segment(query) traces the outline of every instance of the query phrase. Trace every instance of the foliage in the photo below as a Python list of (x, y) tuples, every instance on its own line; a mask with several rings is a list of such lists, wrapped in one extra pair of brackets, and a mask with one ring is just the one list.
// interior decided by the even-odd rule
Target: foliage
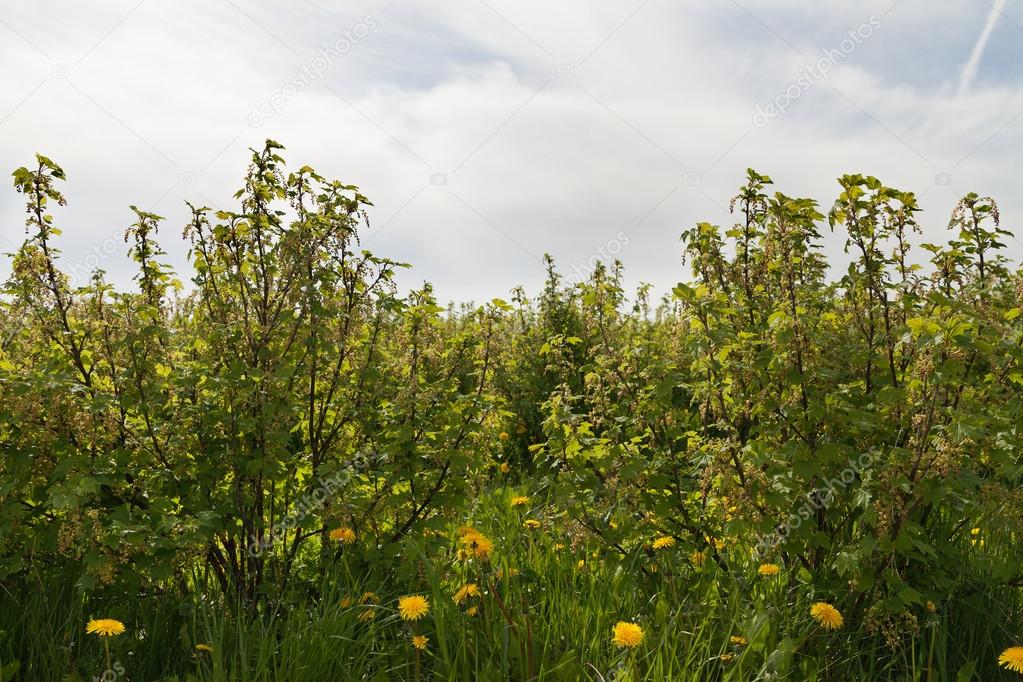
[[(307, 166), (289, 172), (276, 141), (253, 153), (233, 212), (190, 207), (191, 285), (177, 281), (156, 241), (163, 218), (137, 208), (124, 237), (137, 267), (134, 291), (117, 291), (100, 272), (80, 287), (60, 271), (54, 206), (63, 206), (63, 169), (44, 156), (13, 174), (27, 205), (27, 238), (15, 255), (0, 310), (0, 570), (9, 604), (0, 629), (0, 660), (42, 680), (98, 659), (78, 622), (102, 609), (123, 614), (152, 641), (179, 640), (170, 653), (136, 658), (149, 677), (190, 674), (199, 679), (319, 679), (353, 669), (371, 676), (574, 679), (616, 671), (639, 678), (749, 679), (769, 673), (805, 680), (893, 674), (992, 679), (998, 651), (1014, 643), (1002, 629), (1018, 627), (1023, 499), (1020, 488), (1023, 279), (1000, 253), (1005, 236), (995, 200), (970, 193), (954, 208), (948, 245), (925, 244), (930, 266), (919, 263), (909, 241), (919, 231), (917, 198), (866, 175), (843, 175), (832, 207), (770, 191), (771, 179), (751, 170), (731, 205), (737, 222), (727, 230), (704, 222), (682, 232), (683, 256), (693, 275), (655, 305), (648, 286), (627, 295), (619, 263), (600, 265), (586, 282), (566, 286), (548, 257), (548, 283), (535, 301), (517, 289), (511, 301), (443, 308), (429, 286), (399, 295), (393, 279), (400, 264), (360, 248), (370, 203), (356, 187), (324, 179)], [(433, 607), (423, 624), (403, 625), (393, 609), (400, 594), (429, 594)], [(820, 247), (823, 223), (845, 235), (847, 267), (835, 276)], [(636, 651), (615, 651), (608, 633), (617, 621), (638, 622), (646, 632)], [(813, 602), (833, 603), (845, 621), (836, 633), (820, 633), (807, 611)], [(27, 622), (73, 644), (58, 651), (24, 632)], [(450, 596), (469, 583), (479, 588), (474, 615)], [(196, 659), (191, 645), (215, 639), (211, 660)], [(764, 562), (782, 567), (776, 579), (757, 574)], [(404, 640), (428, 635), (426, 654)], [(727, 638), (740, 630), (747, 642), (739, 651)], [(54, 611), (30, 597), (52, 594)]]

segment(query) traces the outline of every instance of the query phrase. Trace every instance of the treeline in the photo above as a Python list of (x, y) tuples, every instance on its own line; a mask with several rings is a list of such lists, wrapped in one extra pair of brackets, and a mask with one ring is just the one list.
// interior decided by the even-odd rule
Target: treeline
[[(138, 270), (132, 291), (115, 290), (99, 271), (85, 286), (71, 286), (56, 249), (64, 172), (45, 156), (13, 175), (26, 202), (28, 237), (15, 255), (0, 312), (0, 578), (11, 585), (38, 571), (70, 573), (84, 590), (209, 590), (255, 605), (277, 601), (297, 584), (324, 572), (343, 553), (398, 576), (419, 570), (409, 556), (451, 551), (450, 528), (471, 520), (478, 492), (499, 476), (531, 477), (577, 528), (624, 556), (646, 552), (650, 537), (667, 537), (725, 571), (751, 557), (792, 567), (821, 590), (849, 596), (848, 619), (886, 628), (922, 605), (1020, 583), (1021, 482), (1022, 279), (1002, 255), (1004, 231), (994, 199), (967, 194), (952, 214), (948, 244), (925, 245), (931, 264), (915, 266), (910, 243), (918, 231), (916, 198), (866, 175), (842, 176), (833, 206), (770, 192), (771, 178), (751, 171), (731, 206), (737, 222), (725, 229), (705, 222), (683, 232), (684, 258), (692, 273), (660, 302), (645, 288), (627, 297), (619, 265), (598, 266), (588, 281), (567, 286), (549, 259), (547, 284), (535, 299), (518, 290), (511, 301), (444, 309), (429, 287), (399, 296), (392, 280), (400, 264), (364, 251), (358, 242), (369, 202), (356, 187), (325, 179), (308, 167), (288, 171), (279, 144), (270, 141), (253, 155), (233, 212), (190, 207), (191, 286), (184, 288), (165, 264), (156, 238), (163, 218), (138, 209), (125, 237)], [(845, 234), (851, 264), (839, 281), (829, 281), (819, 233), (826, 225)]]

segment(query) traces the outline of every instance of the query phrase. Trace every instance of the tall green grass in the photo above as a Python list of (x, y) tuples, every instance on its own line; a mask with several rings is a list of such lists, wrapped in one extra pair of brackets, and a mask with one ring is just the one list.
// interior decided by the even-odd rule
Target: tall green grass
[[(289, 599), (257, 615), (205, 593), (122, 594), (113, 587), (86, 594), (74, 587), (75, 576), (59, 567), (5, 584), (0, 593), (0, 667), (9, 670), (3, 680), (89, 680), (103, 676), (107, 664), (102, 643), (83, 629), (89, 617), (114, 617), (126, 623), (127, 633), (109, 640), (116, 679), (233, 682), (442, 679), (447, 680), (847, 680), (888, 679), (952, 682), (1014, 678), (995, 664), (999, 651), (1018, 642), (1022, 617), (1018, 591), (994, 595), (977, 590), (959, 602), (916, 613), (917, 627), (906, 626), (890, 644), (879, 630), (872, 635), (841, 596), (815, 593), (811, 578), (785, 567), (777, 577), (759, 576), (746, 548), (727, 548), (731, 573), (708, 561), (699, 566), (675, 547), (656, 551), (647, 546), (622, 555), (539, 510), (511, 508), (506, 490), (480, 502), (473, 524), (496, 542), (491, 562), (459, 561), (454, 542), (449, 552), (431, 557), (413, 541), (400, 561), (416, 566), (415, 578), (400, 585), (389, 571), (360, 563), (354, 553), (321, 579), (296, 585)], [(834, 633), (822, 629), (808, 616), (811, 602), (830, 600), (847, 616), (845, 625)], [(396, 610), (398, 596), (421, 593), (432, 602), (428, 616), (413, 625), (402, 621)], [(646, 637), (635, 650), (615, 648), (610, 637), (618, 620), (640, 623)], [(451, 595), (466, 582), (478, 583), (483, 595), (456, 606)], [(410, 641), (413, 632), (430, 638), (425, 651), (417, 652)], [(542, 520), (540, 529), (522, 528), (525, 516)], [(377, 596), (362, 603), (367, 590)]]

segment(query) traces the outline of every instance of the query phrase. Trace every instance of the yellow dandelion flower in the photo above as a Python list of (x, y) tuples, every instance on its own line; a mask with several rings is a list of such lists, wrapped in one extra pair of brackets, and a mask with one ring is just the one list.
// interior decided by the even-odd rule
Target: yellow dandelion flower
[(472, 548), (474, 556), (482, 560), (489, 560), (493, 549), (493, 542), (484, 536), (480, 535), (475, 537), (470, 544)]
[[(507, 577), (512, 578), (519, 575), (520, 571), (514, 567), (509, 567), (507, 570)], [(497, 571), (496, 576), (497, 580), (502, 580), (506, 574), (505, 569), (502, 568)]]
[(699, 551), (695, 551), (691, 554), (690, 559), (693, 564), (698, 567), (702, 566), (705, 562), (706, 557), (704, 553)]
[(726, 663), (730, 662), (734, 659), (734, 655), (727, 653), (719, 655), (719, 658), (721, 661)]
[(503, 431), (499, 433), (499, 438), (502, 442), (507, 441), (508, 441), (510, 436), (507, 432)]
[(730, 637), (730, 643), (734, 645), (742, 647), (748, 645), (748, 641), (745, 637), (739, 636), (734, 636), (734, 635)]
[(420, 650), (425, 650), (427, 646), (428, 641), (428, 637), (424, 635), (416, 635), (412, 637), (412, 644), (415, 649)]
[(367, 591), (363, 593), (360, 599), (360, 604), (365, 604), (378, 601), (378, 596), (373, 591)]
[(510, 464), (506, 462), (502, 462), (500, 466), (500, 469), (501, 473), (506, 474), (510, 473), (511, 469), (511, 468)]
[(757, 570), (759, 575), (763, 576), (768, 577), (776, 575), (780, 572), (780, 568), (777, 564), (769, 563), (764, 563), (759, 566)]
[(340, 599), (340, 604), (341, 608), (346, 609), (352, 605), (354, 601), (351, 597), (347, 596)]
[(562, 543), (555, 543), (554, 548), (555, 551), (561, 551), (565, 549), (566, 545)]
[(329, 534), (329, 538), (334, 541), (339, 541), (343, 544), (351, 544), (355, 542), (356, 534), (354, 530), (349, 527), (345, 526), (331, 530)]
[(1014, 646), (1004, 650), (997, 662), (1003, 667), (1014, 672), (1023, 674), (1023, 646)]
[(213, 653), (213, 648), (211, 645), (204, 643), (197, 643), (195, 646), (195, 650), (200, 652)]
[(537, 529), (541, 527), (541, 523), (537, 520), (533, 519), (528, 519), (523, 522), (523, 526), (528, 529)]
[(810, 612), (812, 617), (825, 629), (832, 630), (840, 628), (845, 620), (840, 613), (833, 605), (823, 602), (816, 602), (811, 607)]
[(474, 606), (472, 606), (466, 610), (466, 614), (470, 617), (474, 617), (477, 615), (478, 611), (478, 607)]
[(525, 505), (529, 503), (529, 496), (516, 496), (511, 499), (510, 506), (521, 506)]
[(585, 561), (584, 559), (580, 559), (577, 564), (577, 570), (581, 570), (585, 569)]
[(634, 648), (639, 646), (642, 642), (644, 638), (644, 631), (640, 625), (633, 623), (620, 621), (613, 627), (613, 632), (612, 643), (619, 647), (628, 648)]
[(675, 538), (671, 536), (660, 536), (653, 541), (652, 546), (654, 550), (658, 550), (670, 548), (674, 546), (676, 542)]
[(429, 601), (424, 597), (420, 595), (410, 595), (399, 598), (398, 603), (398, 610), (402, 619), (408, 621), (414, 621), (420, 619), (428, 613), (430, 608)]
[(473, 583), (467, 583), (458, 589), (453, 596), (453, 600), (456, 605), (460, 605), (469, 598), (476, 597), (480, 597), (481, 593), (477, 584)]
[(359, 621), (364, 623), (372, 620), (376, 617), (377, 613), (377, 609), (371, 608), (364, 608), (360, 613), (358, 617)]
[(472, 528), (467, 528), (460, 538), (460, 542), (472, 555), (482, 560), (489, 560), (493, 549), (493, 542), (488, 538)]
[(931, 613), (936, 613), (937, 608), (934, 602), (929, 600), (926, 603), (926, 610)]
[(125, 633), (125, 625), (119, 621), (112, 619), (93, 619), (88, 622), (86, 628), (87, 634), (96, 634), (102, 637), (108, 637), (115, 636)]
[(970, 532), (971, 536), (976, 536), (980, 534), (981, 530), (978, 526), (977, 528), (972, 528)]

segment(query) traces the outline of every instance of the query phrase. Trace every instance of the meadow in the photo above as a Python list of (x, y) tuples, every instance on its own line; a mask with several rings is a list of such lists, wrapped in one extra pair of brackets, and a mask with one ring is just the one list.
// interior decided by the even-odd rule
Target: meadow
[[(620, 263), (597, 264), (585, 281), (566, 280), (550, 257), (544, 290), (479, 304), (443, 305), (429, 286), (399, 294), (394, 273), (407, 266), (362, 248), (372, 204), (356, 188), (286, 164), (282, 145), (270, 140), (252, 155), (231, 211), (189, 206), (190, 273), (177, 274), (161, 260), (162, 217), (137, 208), (124, 240), (137, 267), (135, 286), (120, 291), (97, 269), (86, 282), (61, 269), (62, 167), (43, 156), (12, 174), (26, 207), (26, 240), (14, 255), (0, 307), (0, 681), (642, 680), (1012, 680), (1023, 674), (1022, 571), (1023, 275), (1003, 254), (1007, 239), (994, 198), (970, 193), (952, 211), (945, 244), (920, 244), (917, 197), (862, 174), (843, 175), (829, 205), (776, 192), (770, 177), (750, 170), (732, 201), (733, 225), (698, 224), (682, 231), (679, 285), (656, 301), (649, 286), (626, 292)], [(844, 236), (849, 267), (834, 276), (820, 246), (825, 228)]]

